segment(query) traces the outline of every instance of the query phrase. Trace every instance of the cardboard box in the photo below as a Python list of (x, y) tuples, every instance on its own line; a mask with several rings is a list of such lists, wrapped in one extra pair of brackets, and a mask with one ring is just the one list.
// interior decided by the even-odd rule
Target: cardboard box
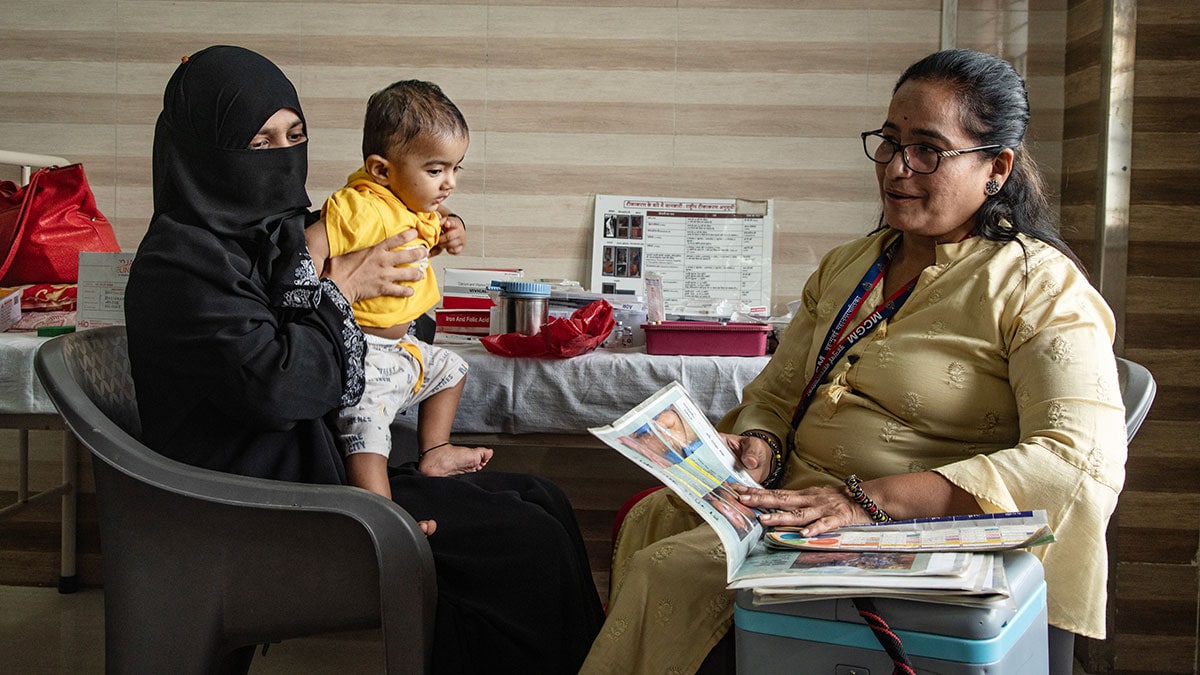
[(442, 290), (442, 307), (446, 309), (490, 309), (493, 303), (485, 290), (493, 280), (511, 280), (523, 277), (523, 270), (515, 268), (446, 268), (441, 272)]
[(491, 309), (445, 309), (436, 309), (436, 332), (469, 335), (485, 336), (489, 334)]
[(21, 306), (20, 302), (22, 293), (22, 289), (18, 287), (12, 288), (0, 288), (0, 331), (6, 331), (18, 322), (21, 317)]
[(80, 256), (76, 321), (76, 328), (83, 329), (114, 325), (124, 325), (124, 293), (135, 252), (81, 252)]

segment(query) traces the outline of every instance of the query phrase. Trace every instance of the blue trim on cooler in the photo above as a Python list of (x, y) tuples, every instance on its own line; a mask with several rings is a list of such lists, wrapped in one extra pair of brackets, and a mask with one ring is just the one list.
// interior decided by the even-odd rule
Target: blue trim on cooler
[[(893, 629), (902, 642), (908, 655), (967, 664), (987, 664), (1000, 661), (1023, 635), (1039, 615), (1046, 604), (1046, 585), (1044, 580), (1025, 601), (1007, 625), (994, 637), (974, 640), (934, 634)], [(871, 629), (864, 623), (838, 621), (758, 611), (735, 604), (735, 625), (740, 630), (813, 642), (883, 651), (881, 646)]]

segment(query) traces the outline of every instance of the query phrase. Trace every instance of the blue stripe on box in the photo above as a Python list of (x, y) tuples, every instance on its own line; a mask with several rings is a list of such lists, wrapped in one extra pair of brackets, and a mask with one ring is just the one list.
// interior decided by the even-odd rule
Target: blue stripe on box
[[(974, 640), (934, 634), (892, 629), (900, 638), (908, 655), (967, 664), (987, 664), (1001, 661), (1039, 616), (1046, 603), (1046, 585), (1043, 580), (1006, 626), (994, 637)], [(738, 628), (747, 631), (820, 643), (883, 651), (872, 630), (865, 624), (762, 612), (735, 605), (735, 623)]]

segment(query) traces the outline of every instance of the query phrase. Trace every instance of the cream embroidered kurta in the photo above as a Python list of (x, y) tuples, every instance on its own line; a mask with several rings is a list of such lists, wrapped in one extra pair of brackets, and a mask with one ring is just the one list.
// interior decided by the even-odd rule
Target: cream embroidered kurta
[[(798, 428), (783, 487), (837, 485), (852, 472), (865, 480), (883, 475), (934, 470), (973, 495), (985, 511), (1045, 509), (1058, 541), (1034, 550), (1046, 567), (1050, 624), (1085, 636), (1104, 637), (1107, 569), (1105, 530), (1124, 479), (1126, 436), (1112, 344), (1114, 324), (1110, 309), (1072, 262), (1050, 246), (1028, 238), (1005, 244), (976, 237), (938, 247), (936, 264), (924, 270), (912, 295), (895, 316), (857, 343), (830, 373)], [(584, 670), (613, 672), (692, 672), (731, 623), (733, 595), (724, 589), (724, 563), (715, 534), (665, 489), (640, 503), (628, 516), (616, 549), (609, 617)], [(758, 378), (745, 388), (742, 404), (721, 421), (722, 431), (764, 429), (786, 439), (792, 412), (813, 371), (816, 353), (832, 320), (872, 262), (899, 233), (886, 231), (831, 250), (805, 286), (802, 308), (781, 338), (778, 351)], [(867, 299), (868, 308), (881, 303), (883, 291), (878, 286)]]

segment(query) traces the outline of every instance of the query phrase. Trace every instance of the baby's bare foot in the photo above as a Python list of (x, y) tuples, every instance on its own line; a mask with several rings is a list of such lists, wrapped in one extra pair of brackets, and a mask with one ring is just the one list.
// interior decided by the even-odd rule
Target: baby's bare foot
[(419, 470), (427, 476), (448, 476), (478, 471), (482, 469), (492, 457), (494, 451), (490, 448), (477, 447), (473, 448), (448, 444), (436, 448), (424, 454), (420, 459)]

